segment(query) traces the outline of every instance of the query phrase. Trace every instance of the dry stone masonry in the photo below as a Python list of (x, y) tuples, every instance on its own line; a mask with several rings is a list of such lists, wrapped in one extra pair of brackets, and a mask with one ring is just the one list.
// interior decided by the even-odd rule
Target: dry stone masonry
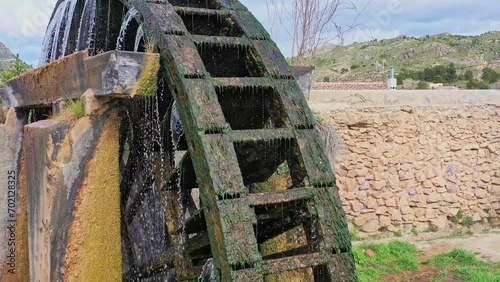
[[(405, 106), (399, 105), (386, 107), (358, 106), (350, 109), (334, 110), (327, 114), (325, 120), (336, 127), (344, 140), (346, 149), (337, 156), (336, 173), (337, 181), (350, 224), (363, 232), (372, 233), (383, 231), (397, 232), (396, 231), (409, 232), (414, 229), (422, 232), (430, 228), (446, 229), (450, 227), (452, 218), (471, 217), (474, 222), (490, 222), (500, 215), (500, 108), (499, 104), (479, 105), (449, 105), (425, 106), (409, 103)], [(372, 101), (363, 105), (371, 105), (376, 104)]]
[(343, 203), (351, 228), (370, 234), (382, 232), (407, 232), (453, 228), (454, 223), (463, 223), (464, 219), (475, 224), (482, 222), (487, 227), (498, 222), (500, 211), (500, 92), (494, 91), (312, 91), (310, 101), (311, 108), (322, 117), (324, 121), (334, 126), (343, 141), (343, 150), (337, 154), (335, 172)]

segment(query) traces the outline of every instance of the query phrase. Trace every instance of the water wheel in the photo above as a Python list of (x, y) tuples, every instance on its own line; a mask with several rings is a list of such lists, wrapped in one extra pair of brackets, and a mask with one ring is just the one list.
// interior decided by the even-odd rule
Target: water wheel
[(311, 112), (284, 58), (265, 30), (247, 9), (236, 0), (59, 0), (47, 30), (41, 63), (49, 62), (79, 50), (89, 50), (91, 55), (115, 49), (136, 52), (158, 52), (161, 56), (158, 90), (154, 98), (135, 99), (126, 104), (121, 130), (123, 281), (196, 281), (203, 279), (222, 281), (271, 281), (273, 275), (281, 275), (302, 269), (310, 269), (310, 281), (356, 281), (347, 225), (333, 175)]

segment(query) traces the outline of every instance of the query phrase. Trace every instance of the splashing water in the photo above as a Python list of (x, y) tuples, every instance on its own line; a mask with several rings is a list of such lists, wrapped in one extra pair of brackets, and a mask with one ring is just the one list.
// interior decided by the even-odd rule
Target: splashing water
[[(61, 54), (60, 57), (63, 57), (67, 55), (67, 45), (69, 41), (70, 32), (74, 14), (75, 14), (75, 10), (77, 2), (77, 0), (70, 0), (72, 1), (68, 1), (68, 7), (65, 16), (64, 34), (62, 42)], [(73, 50), (69, 51), (72, 52)]]
[(209, 259), (205, 264), (202, 269), (202, 272), (198, 279), (199, 282), (216, 282), (215, 270), (214, 268), (213, 259)]
[(43, 41), (40, 65), (56, 60), (66, 55), (67, 44), (70, 33), (72, 21), (76, 6), (77, 0), (65, 0), (59, 4), (47, 28), (47, 31)]
[[(132, 176), (129, 184), (130, 194), (125, 210), (130, 210), (132, 203), (139, 199), (140, 203), (133, 219), (127, 227), (132, 244), (127, 247), (134, 249), (135, 257), (135, 264), (140, 265), (151, 265), (158, 258), (165, 254), (170, 243), (167, 235), (165, 212), (165, 204), (159, 189), (164, 178), (163, 165), (165, 161), (161, 126), (159, 118), (158, 101), (157, 97), (148, 97), (143, 100), (137, 101), (130, 111), (133, 121), (133, 149), (135, 153), (133, 159), (133, 166), (130, 172)], [(156, 174), (159, 164), (160, 176)]]
[(138, 28), (135, 41), (134, 51), (137, 52), (138, 52), (139, 48), (141, 44), (141, 39), (144, 43), (144, 32), (142, 24)]
[(177, 110), (177, 103), (175, 100), (172, 106), (172, 111), (171, 115), (172, 115), (171, 121), (172, 137), (173, 145), (176, 150), (180, 141), (180, 140), (184, 133), (182, 124), (181, 123), (180, 117)]
[(90, 49), (92, 46), (93, 37), (95, 25), (96, 11), (96, 0), (86, 0), (84, 7), (82, 16), (79, 27), (78, 32), (77, 42), (75, 51), (80, 51)]
[(41, 58), (39, 64), (42, 65), (48, 63), (51, 59), (54, 48), (57, 48), (57, 43), (58, 37), (60, 30), (60, 26), (62, 21), (63, 13), (66, 8), (67, 1), (62, 3), (57, 7), (51, 20), (48, 25), (46, 34), (43, 41), (42, 46), (42, 51)]
[(124, 46), (124, 42), (128, 26), (137, 15), (139, 14), (137, 9), (133, 8), (131, 8), (127, 13), (124, 20), (121, 25), (120, 32), (118, 37), (116, 46), (117, 46), (116, 50), (123, 50)]

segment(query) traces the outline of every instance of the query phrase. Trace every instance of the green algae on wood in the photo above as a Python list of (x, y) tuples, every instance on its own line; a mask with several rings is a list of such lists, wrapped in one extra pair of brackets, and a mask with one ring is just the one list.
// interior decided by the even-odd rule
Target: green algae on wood
[(144, 66), (142, 71), (136, 83), (132, 96), (135, 94), (136, 95), (144, 97), (152, 97), (156, 96), (158, 83), (158, 73), (160, 66), (159, 55), (155, 54), (148, 53), (144, 61)]
[(118, 115), (116, 111), (105, 124), (92, 158), (86, 166), (86, 174), (84, 183), (79, 192), (75, 212), (75, 218), (70, 230), (70, 234), (65, 261), (64, 276), (64, 281), (119, 281), (122, 275), (121, 239), (120, 226), (120, 191), (119, 152)]

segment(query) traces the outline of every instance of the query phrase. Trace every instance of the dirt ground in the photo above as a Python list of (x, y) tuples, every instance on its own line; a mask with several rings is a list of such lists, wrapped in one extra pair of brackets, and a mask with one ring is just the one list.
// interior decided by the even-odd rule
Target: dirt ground
[(389, 242), (393, 240), (398, 240), (414, 244), (419, 251), (421, 260), (425, 260), (427, 259), (443, 253), (447, 253), (455, 249), (464, 249), (477, 255), (478, 259), (483, 261), (496, 263), (500, 262), (500, 229), (495, 229), (484, 232), (480, 232), (469, 235), (463, 238), (454, 238), (454, 236), (448, 233), (422, 233), (417, 236), (394, 237), (375, 240), (370, 239), (353, 242), (354, 246), (358, 246), (364, 244), (369, 244), (374, 243), (376, 244)]

